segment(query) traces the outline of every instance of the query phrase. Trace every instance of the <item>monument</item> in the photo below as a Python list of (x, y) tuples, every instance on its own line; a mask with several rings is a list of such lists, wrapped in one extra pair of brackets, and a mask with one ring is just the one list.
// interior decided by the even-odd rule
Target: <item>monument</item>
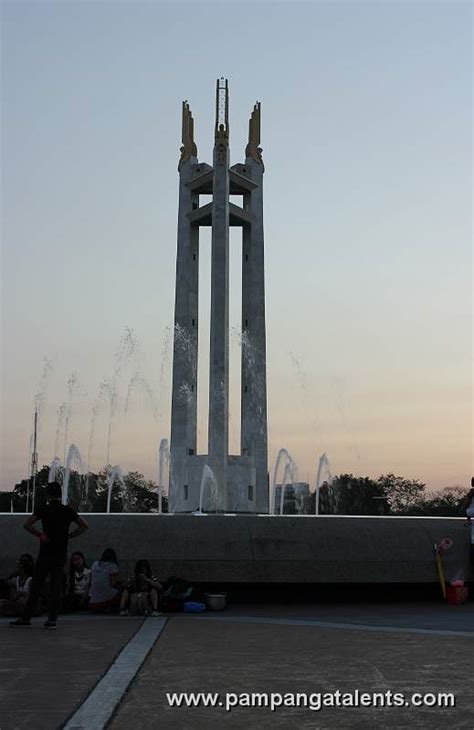
[[(255, 103), (249, 122), (249, 133), (244, 162), (230, 166), (228, 81), (222, 78), (216, 82), (215, 140), (212, 166), (199, 161), (194, 135), (194, 121), (187, 101), (182, 105), (182, 144), (179, 165), (179, 190), (171, 427), (169, 509), (173, 512), (192, 512), (202, 508), (206, 511), (264, 513), (269, 511), (267, 421), (263, 206), (262, 187), (264, 168), (260, 146), (260, 102)], [(229, 455), (229, 225), (242, 227), (242, 321), (241, 352), (241, 432), (240, 455)], [(208, 443), (208, 454), (197, 454), (197, 391), (199, 284), (199, 230), (203, 225), (212, 227)], [(200, 195), (212, 195), (212, 202), (199, 206)], [(241, 207), (229, 201), (231, 196), (242, 196)]]

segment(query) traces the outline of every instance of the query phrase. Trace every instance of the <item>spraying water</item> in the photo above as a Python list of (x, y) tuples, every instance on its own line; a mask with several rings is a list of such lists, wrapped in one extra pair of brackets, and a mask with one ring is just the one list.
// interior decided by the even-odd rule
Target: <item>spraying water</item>
[(197, 361), (195, 344), (194, 339), (187, 329), (178, 324), (176, 324), (174, 328), (174, 339), (175, 347), (183, 352), (188, 362), (192, 367), (194, 375)]
[(333, 377), (331, 383), (332, 388), (335, 396), (335, 404), (341, 423), (343, 430), (345, 431), (348, 443), (348, 449), (354, 453), (359, 462), (361, 459), (360, 454), (352, 427), (350, 425), (346, 415), (345, 397), (346, 385), (346, 379), (343, 377)]
[(78, 386), (77, 375), (74, 370), (68, 380), (68, 396), (67, 405), (65, 405), (64, 416), (64, 454), (63, 463), (66, 463), (66, 454), (68, 435), (69, 428), (73, 412), (73, 400), (78, 391)]
[(42, 373), (37, 391), (34, 397), (34, 406), (39, 415), (42, 415), (45, 403), (45, 399), (50, 377), (53, 370), (53, 362), (45, 357), (43, 367)]
[(171, 343), (172, 325), (167, 325), (164, 330), (163, 341), (163, 346), (161, 356), (161, 361), (159, 381), (158, 400), (158, 420), (163, 417), (163, 404), (165, 400), (164, 394), (166, 373), (169, 364), (171, 352)]
[(48, 477), (48, 484), (54, 481), (58, 481), (58, 477), (62, 475), (62, 465), (61, 460), (56, 456), (51, 463), (49, 468)]
[(107, 464), (110, 464), (110, 452), (112, 433), (112, 428), (118, 401), (119, 385), (123, 369), (126, 364), (136, 352), (138, 344), (135, 334), (130, 328), (126, 327), (115, 355), (115, 366), (112, 376), (104, 378), (100, 386), (103, 393), (108, 396), (109, 404), (109, 417), (107, 433)]
[(284, 475), (281, 487), (280, 502), (280, 515), (283, 515), (284, 511), (284, 499), (286, 487), (288, 485), (294, 486), (295, 478), (294, 471), (294, 464), (292, 460), (285, 465)]
[(111, 467), (107, 474), (107, 513), (110, 513), (112, 491), (115, 481), (118, 481), (123, 491), (125, 487), (123, 475), (122, 471), (118, 465), (114, 465), (116, 466)]
[(62, 489), (62, 501), (66, 506), (68, 502), (70, 474), (74, 462), (79, 473), (83, 472), (83, 464), (81, 455), (79, 449), (73, 444), (71, 444), (68, 450), (65, 464), (65, 468)]
[(160, 441), (159, 450), (158, 475), (158, 513), (161, 514), (162, 510), (163, 484), (165, 466), (169, 468), (170, 460), (170, 455), (168, 441), (165, 437)]
[(301, 356), (293, 352), (289, 352), (291, 362), (295, 370), (296, 379), (300, 389), (301, 399), (301, 404), (305, 417), (309, 422), (313, 432), (317, 438), (321, 448), (324, 448), (325, 435), (321, 421), (317, 414), (317, 410), (310, 410), (310, 404), (315, 402), (315, 398), (311, 393), (308, 384), (306, 372), (303, 367), (301, 361)]
[(125, 400), (124, 412), (126, 415), (129, 409), (130, 400), (133, 390), (140, 388), (149, 398), (152, 408), (154, 421), (157, 421), (158, 407), (155, 394), (149, 383), (140, 370), (136, 370), (130, 379)]
[[(296, 466), (287, 449), (283, 448), (279, 450), (274, 467), (270, 498), (271, 500), (269, 512), (275, 515), (275, 499), (277, 479), (278, 471), (282, 463), (285, 463), (285, 467), (284, 474), (286, 474), (288, 465), (290, 470), (292, 482), (296, 481)], [(285, 475), (282, 481), (282, 493), (285, 480)]]
[(210, 506), (217, 506), (218, 486), (214, 473), (210, 467), (205, 463), (203, 470), (200, 486), (199, 507), (197, 514), (203, 514), (203, 500), (206, 486), (210, 483), (209, 498), (209, 502)]
[(93, 404), (92, 408), (92, 412), (90, 426), (87, 455), (87, 469), (86, 484), (85, 495), (86, 503), (89, 504), (89, 491), (90, 475), (91, 459), (95, 427), (96, 420), (100, 405), (101, 401), (101, 395), (99, 390), (99, 396)]
[(57, 423), (55, 439), (54, 448), (53, 452), (56, 458), (59, 452), (59, 441), (60, 433), (63, 427), (66, 411), (66, 403), (63, 402), (59, 407), (57, 413)]
[(315, 514), (318, 515), (319, 513), (319, 505), (320, 489), (323, 482), (329, 484), (332, 480), (332, 476), (330, 470), (329, 461), (326, 453), (323, 453), (320, 457), (318, 467), (316, 479), (315, 492)]

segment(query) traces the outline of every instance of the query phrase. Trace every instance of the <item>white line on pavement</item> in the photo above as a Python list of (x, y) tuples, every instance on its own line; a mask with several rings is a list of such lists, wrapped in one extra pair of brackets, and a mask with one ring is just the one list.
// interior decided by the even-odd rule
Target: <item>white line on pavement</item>
[(85, 701), (74, 714), (65, 726), (63, 730), (103, 730), (130, 684), (138, 672), (157, 639), (161, 633), (166, 623), (167, 618), (150, 618), (145, 620), (139, 630), (122, 650), (116, 659)]
[(321, 621), (305, 619), (284, 619), (268, 617), (240, 616), (230, 616), (198, 615), (192, 616), (189, 614), (179, 614), (175, 617), (181, 619), (190, 618), (193, 620), (206, 620), (236, 623), (251, 623), (285, 625), (298, 626), (312, 626), (322, 628), (395, 633), (403, 633), (437, 635), (455, 636), (464, 637), (474, 637), (474, 631), (464, 631), (436, 629), (428, 629), (412, 627), (379, 625)]

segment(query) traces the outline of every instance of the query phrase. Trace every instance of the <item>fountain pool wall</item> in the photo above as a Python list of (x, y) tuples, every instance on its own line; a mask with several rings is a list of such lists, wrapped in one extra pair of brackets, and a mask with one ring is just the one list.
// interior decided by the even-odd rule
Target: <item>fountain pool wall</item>
[[(136, 560), (142, 558), (151, 559), (154, 570), (163, 580), (174, 574), (197, 582), (257, 583), (432, 583), (437, 581), (433, 546), (445, 537), (450, 537), (454, 544), (444, 558), (446, 577), (452, 580), (461, 572), (466, 580), (473, 577), (469, 572), (470, 531), (462, 518), (332, 517), (299, 516), (237, 515), (199, 516), (176, 514), (83, 514), (90, 527), (88, 532), (70, 542), (70, 552), (81, 549), (89, 562), (99, 558), (104, 548), (113, 547), (117, 552), (121, 567), (125, 572), (132, 571)], [(26, 516), (22, 514), (0, 513), (0, 578), (13, 570), (17, 556), (24, 552), (37, 553), (38, 542), (21, 527)]]

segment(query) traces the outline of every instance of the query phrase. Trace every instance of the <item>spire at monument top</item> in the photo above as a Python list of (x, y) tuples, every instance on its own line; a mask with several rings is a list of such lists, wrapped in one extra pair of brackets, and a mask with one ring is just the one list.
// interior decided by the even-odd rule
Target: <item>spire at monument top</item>
[(225, 131), (228, 139), (229, 127), (229, 105), (228, 84), (228, 80), (223, 77), (216, 80), (216, 111), (215, 132), (216, 140), (219, 132)]
[(182, 146), (180, 149), (181, 154), (179, 166), (191, 157), (197, 157), (197, 147), (194, 141), (194, 122), (189, 104), (185, 99), (182, 104)]

